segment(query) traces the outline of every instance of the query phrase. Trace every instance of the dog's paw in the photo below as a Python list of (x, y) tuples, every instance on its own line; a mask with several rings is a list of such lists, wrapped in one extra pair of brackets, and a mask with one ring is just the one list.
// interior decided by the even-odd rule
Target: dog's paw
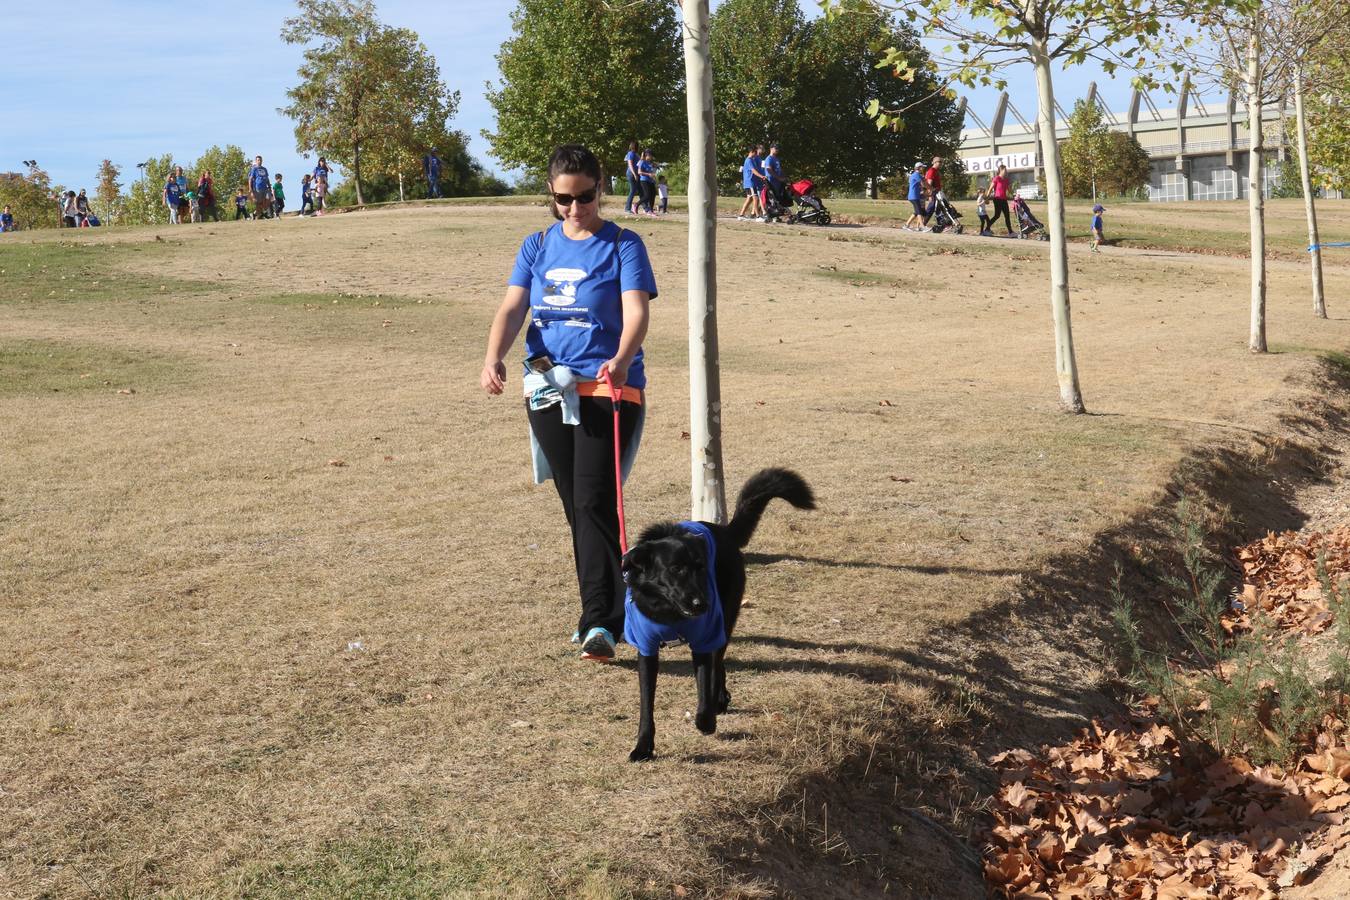
[(695, 725), (702, 734), (709, 735), (715, 733), (717, 721), (716, 713), (706, 712), (701, 712), (695, 716)]
[(636, 762), (649, 761), (654, 759), (654, 744), (647, 742), (639, 742), (637, 746), (630, 752), (629, 759), (630, 762)]

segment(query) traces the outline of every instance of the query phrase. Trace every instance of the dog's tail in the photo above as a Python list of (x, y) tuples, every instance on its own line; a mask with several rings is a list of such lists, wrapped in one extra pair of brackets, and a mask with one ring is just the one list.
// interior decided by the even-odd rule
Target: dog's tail
[(781, 498), (800, 509), (815, 509), (815, 503), (812, 491), (803, 478), (795, 472), (780, 468), (768, 468), (757, 473), (748, 480), (742, 489), (736, 505), (734, 516), (727, 526), (728, 535), (736, 547), (743, 548), (747, 545), (757, 526), (765, 508), (772, 499)]

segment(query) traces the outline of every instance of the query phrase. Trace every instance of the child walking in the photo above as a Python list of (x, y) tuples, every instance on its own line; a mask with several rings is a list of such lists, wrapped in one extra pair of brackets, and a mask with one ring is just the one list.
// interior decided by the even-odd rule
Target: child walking
[(665, 175), (660, 175), (658, 178), (657, 190), (659, 195), (659, 212), (663, 215), (667, 213), (669, 192)]
[(313, 183), (311, 175), (307, 173), (302, 177), (301, 192), (301, 208), (299, 212), (300, 217), (306, 217), (306, 209), (313, 213), (315, 209), (313, 195)]
[(242, 188), (238, 190), (234, 199), (236, 210), (235, 221), (248, 218), (247, 207), (248, 197)]
[(327, 178), (325, 174), (321, 173), (316, 176), (313, 190), (315, 206), (315, 216), (322, 216), (323, 214), (328, 187)]
[(980, 188), (977, 194), (976, 200), (979, 223), (979, 233), (981, 236), (992, 235), (992, 220), (989, 216), (988, 204), (989, 200), (986, 188)]
[(1093, 208), (1094, 215), (1091, 222), (1091, 231), (1092, 239), (1091, 252), (1095, 253), (1099, 252), (1099, 246), (1103, 241), (1103, 220), (1101, 214), (1105, 211), (1105, 207), (1097, 203)]
[(283, 213), (285, 202), (285, 195), (283, 185), (283, 177), (281, 173), (276, 173), (273, 186), (274, 206), (274, 214), (276, 218), (280, 219)]

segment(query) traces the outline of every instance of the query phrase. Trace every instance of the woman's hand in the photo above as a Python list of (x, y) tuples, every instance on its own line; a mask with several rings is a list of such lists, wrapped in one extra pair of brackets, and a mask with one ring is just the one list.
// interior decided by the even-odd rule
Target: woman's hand
[(495, 363), (484, 363), (480, 377), (480, 384), (488, 395), (498, 395), (503, 392), (505, 384), (506, 368), (503, 362), (499, 361)]
[(601, 364), (599, 368), (597, 378), (602, 382), (607, 381), (613, 391), (621, 391), (627, 381), (628, 371), (631, 365), (631, 360), (625, 360), (619, 356)]

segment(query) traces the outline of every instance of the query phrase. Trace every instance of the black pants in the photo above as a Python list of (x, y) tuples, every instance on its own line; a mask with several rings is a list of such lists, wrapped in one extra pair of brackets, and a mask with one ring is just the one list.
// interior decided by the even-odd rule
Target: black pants
[(656, 193), (655, 183), (648, 181), (640, 181), (642, 204), (647, 212), (652, 212)]
[(993, 220), (984, 214), (979, 214), (979, 225), (980, 233), (982, 234), (987, 231), (991, 230)]
[[(613, 438), (613, 414), (611, 400), (601, 397), (582, 397), (580, 401), (580, 424), (573, 426), (562, 424), (561, 404), (528, 413), (530, 424), (547, 460), (572, 533), (575, 563), (582, 605), (578, 629), (583, 638), (592, 627), (605, 627), (618, 639), (623, 633), (625, 588), (621, 574)], [(626, 450), (641, 411), (637, 404), (623, 402), (620, 415), (620, 441)]]
[(1003, 217), (1008, 234), (1014, 232), (1010, 220), (1009, 202), (1005, 199), (993, 198), (994, 212), (991, 222), (996, 222), (1001, 213)]

